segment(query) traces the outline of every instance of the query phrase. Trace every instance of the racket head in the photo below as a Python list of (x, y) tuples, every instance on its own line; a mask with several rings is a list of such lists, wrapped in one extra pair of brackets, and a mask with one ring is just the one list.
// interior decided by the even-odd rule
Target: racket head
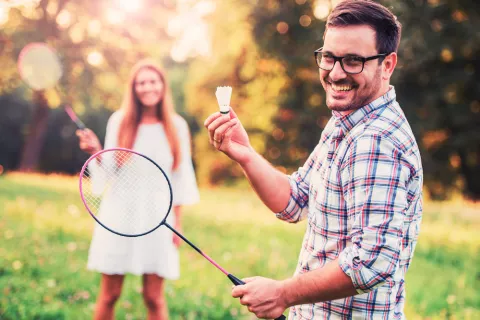
[(121, 236), (130, 237), (142, 236), (152, 232), (165, 223), (171, 209), (173, 197), (171, 184), (164, 170), (150, 158), (132, 150), (121, 148), (113, 148), (100, 151), (91, 156), (85, 163), (79, 175), (79, 188), (82, 201), (90, 215), (104, 228), (111, 232)]
[(34, 90), (43, 90), (53, 88), (57, 84), (63, 73), (62, 66), (58, 56), (54, 49), (53, 49), (46, 44), (39, 42), (27, 44), (20, 52), (17, 63), (19, 73), (22, 79), (28, 86)]

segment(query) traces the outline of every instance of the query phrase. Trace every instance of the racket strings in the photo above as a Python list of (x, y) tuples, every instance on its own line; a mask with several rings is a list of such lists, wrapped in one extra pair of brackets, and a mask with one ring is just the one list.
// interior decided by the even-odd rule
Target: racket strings
[(90, 161), (82, 177), (82, 190), (85, 202), (91, 213), (101, 224), (118, 233), (129, 235), (139, 235), (150, 231), (158, 226), (168, 213), (170, 207), (171, 195), (168, 181), (161, 170), (150, 161), (141, 156), (127, 151), (116, 150), (103, 153)]

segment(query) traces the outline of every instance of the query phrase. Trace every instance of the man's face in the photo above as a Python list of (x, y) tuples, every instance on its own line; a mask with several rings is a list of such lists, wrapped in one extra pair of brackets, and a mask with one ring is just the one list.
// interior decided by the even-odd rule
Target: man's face
[[(326, 92), (326, 103), (329, 109), (337, 111), (351, 111), (360, 108), (376, 99), (381, 95), (382, 81), (382, 66), (377, 59), (365, 62), (363, 71), (358, 74), (348, 74), (344, 72), (338, 60), (331, 71), (326, 71), (319, 68), (320, 76), (320, 80)], [(354, 55), (364, 57), (370, 57), (378, 54), (376, 47), (376, 33), (371, 27), (364, 25), (358, 26), (334, 27), (327, 30), (324, 41), (323, 52), (328, 52), (334, 56), (341, 57), (348, 55)]]

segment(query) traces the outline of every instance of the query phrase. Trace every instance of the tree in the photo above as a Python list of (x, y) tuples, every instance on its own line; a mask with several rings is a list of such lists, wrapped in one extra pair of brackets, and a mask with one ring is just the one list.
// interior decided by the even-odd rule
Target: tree
[[(249, 134), (251, 142), (260, 153), (266, 153), (265, 143), (266, 135), (270, 135), (272, 130), (271, 119), (277, 111), (276, 98), (282, 91), (286, 83), (285, 68), (277, 59), (263, 55), (256, 43), (249, 20), (255, 1), (234, 0), (217, 2), (217, 8), (210, 18), (210, 22), (212, 33), (212, 54), (207, 58), (199, 59), (189, 62), (187, 81), (185, 85), (187, 107), (190, 113), (203, 121), (210, 114), (218, 110), (215, 94), (217, 86), (232, 86), (233, 90), (231, 102), (232, 107), (240, 118)], [(230, 182), (243, 175), (241, 169), (234, 163), (226, 157), (212, 151), (206, 135), (199, 135), (195, 140), (195, 157), (199, 159), (197, 169), (198, 177), (201, 183), (216, 184)], [(228, 13), (228, 19), (225, 19), (225, 13)]]
[(479, 13), (474, 2), (469, 0), (453, 1), (438, 1), (402, 1), (398, 7), (399, 17), (403, 24), (404, 35), (399, 54), (402, 63), (394, 81), (398, 89), (398, 93), (421, 147), (426, 182), (431, 196), (437, 199), (445, 198), (452, 189), (458, 187), (467, 196), (473, 199), (480, 199), (480, 112), (480, 83), (478, 79), (480, 64), (477, 57), (480, 53), (480, 36), (478, 32), (480, 25)]
[[(479, 69), (478, 57), (480, 46), (478, 30), (480, 26), (478, 12), (473, 1), (419, 0), (384, 1), (384, 5), (390, 6), (403, 24), (403, 35), (399, 55), (400, 63), (393, 79), (401, 105), (407, 116), (420, 146), (424, 163), (425, 181), (432, 198), (445, 198), (449, 191), (458, 186), (458, 181), (465, 181), (460, 187), (464, 194), (476, 199), (480, 198), (479, 168), (480, 154), (479, 114), (480, 110), (478, 73)], [(331, 9), (337, 1), (280, 1), (271, 0), (258, 2), (252, 13), (255, 38), (264, 55), (277, 59), (285, 66), (288, 77), (285, 93), (277, 99), (280, 110), (273, 120), (277, 128), (267, 141), (267, 148), (272, 151), (269, 157), (278, 164), (293, 167), (300, 165), (305, 158), (306, 150), (311, 150), (316, 143), (330, 113), (324, 105), (323, 95), (313, 58), (313, 51), (321, 45), (326, 15), (322, 9)], [(321, 17), (315, 19), (314, 11)]]
[[(23, 84), (19, 82), (15, 67), (16, 60), (21, 49), (30, 42), (46, 42), (60, 54), (64, 69), (60, 87), (64, 89), (64, 96), (53, 89), (32, 94), (30, 90), (23, 90), (26, 99), (32, 99), (33, 106), (20, 163), (20, 169), (25, 171), (36, 170), (44, 144), (50, 110), (70, 101), (77, 113), (87, 115), (95, 109), (106, 107), (111, 110), (118, 108), (130, 67), (139, 59), (151, 55), (161, 63), (168, 63), (172, 38), (167, 35), (167, 17), (175, 12), (175, 8), (170, 2), (146, 1), (145, 6), (149, 8), (147, 15), (144, 11), (126, 13), (106, 2), (98, 1), (41, 0), (31, 6), (23, 6), (10, 9), (8, 19), (0, 32), (1, 45), (0, 58), (6, 61), (4, 65), (8, 72), (2, 73), (0, 84), (1, 92), (11, 92)], [(164, 45), (158, 46), (161, 41)]]

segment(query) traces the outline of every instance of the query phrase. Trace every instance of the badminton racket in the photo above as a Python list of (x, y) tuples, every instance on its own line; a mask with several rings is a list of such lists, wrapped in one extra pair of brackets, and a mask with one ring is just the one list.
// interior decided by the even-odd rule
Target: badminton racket
[[(21, 78), (32, 90), (39, 91), (55, 88), (64, 97), (63, 91), (57, 86), (63, 74), (62, 64), (56, 51), (45, 43), (39, 42), (35, 42), (27, 45), (20, 52), (17, 63), (17, 67)], [(85, 129), (85, 125), (78, 118), (71, 107), (68, 104), (64, 107), (66, 112), (79, 129)]]
[[(124, 237), (139, 237), (150, 233), (162, 226), (167, 227), (230, 279), (234, 285), (242, 285), (246, 283), (224, 269), (220, 265), (167, 223), (167, 218), (172, 206), (172, 189), (171, 184), (166, 174), (160, 166), (148, 157), (142, 154), (128, 149), (118, 148), (101, 150), (91, 156), (85, 163), (80, 173), (79, 180), (79, 187), (81, 198), (87, 210), (96, 222), (108, 231)], [(286, 319), (283, 315), (276, 319)]]

